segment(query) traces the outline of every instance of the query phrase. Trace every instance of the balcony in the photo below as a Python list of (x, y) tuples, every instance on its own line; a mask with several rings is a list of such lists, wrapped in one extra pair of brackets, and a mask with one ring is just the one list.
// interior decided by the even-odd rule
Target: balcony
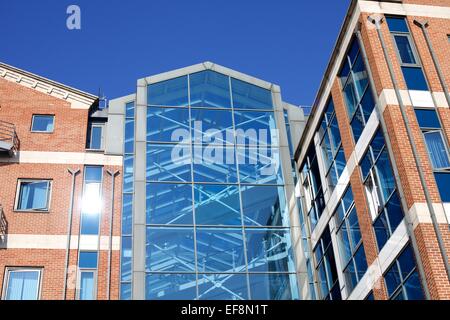
[(4, 121), (0, 120), (0, 154), (7, 154), (11, 157), (16, 155), (19, 148), (20, 143), (15, 129), (15, 125)]
[[(0, 244), (2, 244), (6, 242), (6, 238), (7, 234), (8, 226), (3, 210), (2, 206), (0, 204)], [(1, 249), (1, 245), (0, 247)]]

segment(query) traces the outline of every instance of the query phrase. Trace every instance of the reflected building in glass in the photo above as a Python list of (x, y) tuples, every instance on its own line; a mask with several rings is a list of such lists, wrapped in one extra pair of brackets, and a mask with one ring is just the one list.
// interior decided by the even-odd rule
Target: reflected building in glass
[(295, 170), (292, 166), (292, 143), (298, 142), (305, 123), (305, 116), (301, 108), (283, 102), (278, 86), (211, 63), (201, 64), (138, 80), (136, 93), (110, 102), (110, 120), (123, 129), (117, 138), (116, 152), (124, 154), (121, 278), (121, 299), (138, 299), (159, 300), (168, 299), (287, 300), (307, 298), (306, 264), (301, 246), (299, 212), (294, 193)]

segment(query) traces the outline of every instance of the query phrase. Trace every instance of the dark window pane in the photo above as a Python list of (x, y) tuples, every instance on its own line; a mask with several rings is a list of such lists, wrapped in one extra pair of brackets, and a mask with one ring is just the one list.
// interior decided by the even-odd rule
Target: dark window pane
[(196, 274), (146, 274), (146, 300), (192, 300), (196, 299)]
[(386, 21), (391, 32), (409, 32), (409, 31), (405, 18), (401, 17), (386, 17)]
[(410, 44), (408, 36), (404, 35), (395, 35), (394, 37), (398, 50), (401, 59), (401, 63), (406, 64), (416, 64), (416, 62), (412, 48)]
[(351, 292), (356, 285), (357, 285), (358, 281), (356, 272), (355, 267), (353, 263), (353, 261), (351, 261), (347, 267), (344, 270), (345, 281), (347, 285), (350, 292)]
[(272, 110), (273, 108), (272, 98), (271, 91), (262, 88), (243, 81), (231, 78), (232, 85), (233, 103), (235, 109), (265, 109)]
[(402, 274), (402, 277), (405, 279), (411, 272), (416, 267), (414, 254), (411, 248), (412, 247), (408, 245), (400, 255), (397, 259), (399, 263)]
[(365, 125), (361, 114), (360, 111), (357, 111), (357, 112), (351, 123), (353, 134), (356, 143), (358, 141), (361, 135)]
[(199, 290), (199, 300), (247, 300), (248, 298), (247, 276), (244, 274), (199, 274), (198, 284)]
[(403, 212), (401, 207), (400, 200), (398, 196), (396, 191), (395, 195), (393, 194), (386, 207), (387, 215), (389, 219), (391, 230), (393, 233), (395, 230), (403, 219)]
[(389, 296), (391, 296), (401, 283), (401, 280), (399, 271), (396, 262), (394, 262), (394, 263), (387, 273), (385, 275), (385, 280), (388, 293)]
[[(368, 76), (363, 60), (362, 55), (359, 55), (357, 59), (353, 68), (353, 78), (355, 82), (356, 91), (358, 92), (358, 97), (362, 97), (368, 85)], [(371, 94), (370, 90), (368, 90), (370, 94)]]
[(230, 91), (229, 86), (229, 78), (226, 76), (210, 70), (200, 72), (190, 75), (190, 102), (191, 106), (206, 107), (229, 108), (231, 107)]
[(82, 268), (96, 269), (97, 267), (97, 252), (80, 252), (79, 255), (79, 267)]
[(423, 73), (422, 68), (418, 67), (402, 67), (402, 69), (405, 81), (409, 90), (417, 90), (428, 91), (429, 89)]
[(448, 173), (434, 173), (436, 181), (440, 194), (442, 202), (450, 202), (450, 191), (449, 193), (450, 187), (450, 174)]
[(188, 106), (188, 81), (187, 76), (181, 77), (165, 81), (153, 84), (148, 86), (148, 105), (167, 106)]
[(354, 250), (361, 240), (361, 235), (357, 214), (356, 209), (354, 206), (352, 210), (349, 214), (348, 217), (349, 232), (351, 244), (352, 251)]
[(385, 140), (383, 134), (381, 130), (378, 130), (375, 136), (370, 145), (372, 149), (374, 159), (377, 159), (379, 154), (385, 145)]
[(437, 112), (433, 109), (415, 109), (415, 111), (416, 117), (420, 127), (423, 128), (433, 128), (440, 129), (441, 127)]
[(367, 264), (365, 252), (363, 245), (361, 245), (358, 249), (354, 256), (356, 268), (357, 270), (358, 280), (361, 280), (367, 270), (368, 267)]
[(410, 300), (424, 300), (424, 296), (423, 292), (418, 273), (414, 272), (407, 280), (404, 285), (404, 289), (407, 295), (409, 301)]
[(190, 225), (193, 224), (192, 201), (192, 188), (191, 184), (177, 184), (155, 183), (149, 183), (147, 186), (147, 204), (146, 208), (147, 212), (147, 224), (186, 224)]
[(350, 46), (350, 48), (347, 54), (348, 54), (349, 59), (351, 63), (352, 64), (353, 64), (357, 55), (359, 51), (359, 45), (358, 41), (356, 37), (354, 37)]
[(390, 236), (391, 233), (390, 233), (385, 214), (382, 212), (375, 221), (373, 225), (376, 237), (379, 250), (380, 251), (384, 246)]
[(336, 152), (336, 149), (340, 146), (341, 142), (341, 137), (338, 125), (337, 118), (338, 117), (334, 117), (330, 125), (330, 135), (333, 146), (335, 149), (332, 151)]
[(353, 116), (356, 110), (356, 96), (353, 85), (353, 80), (351, 76), (349, 81), (344, 89), (344, 95), (346, 103), (349, 118), (350, 120)]
[(385, 149), (378, 160), (376, 165), (379, 178), (380, 182), (380, 187), (384, 197), (385, 202), (396, 188), (393, 174), (389, 159), (388, 153), (386, 149)]
[(361, 102), (361, 106), (363, 111), (365, 121), (367, 122), (374, 108), (375, 104), (371, 90), (366, 90)]
[(54, 128), (54, 116), (52, 115), (33, 115), (32, 127), (32, 131), (35, 132), (46, 132), (48, 133), (53, 132)]

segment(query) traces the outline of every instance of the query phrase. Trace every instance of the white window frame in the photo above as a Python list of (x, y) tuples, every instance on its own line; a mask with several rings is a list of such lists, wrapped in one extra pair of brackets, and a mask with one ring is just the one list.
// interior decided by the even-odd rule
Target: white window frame
[(94, 277), (93, 282), (94, 280), (93, 289), (93, 298), (95, 298), (91, 301), (97, 300), (97, 296), (98, 290), (97, 285), (98, 287), (98, 271), (97, 269), (83, 268), (78, 268), (77, 280), (76, 293), (76, 300), (80, 300), (81, 286), (81, 277), (82, 273), (93, 273)]
[[(14, 211), (19, 212), (43, 213), (47, 213), (50, 212), (50, 207), (52, 196), (52, 189), (53, 181), (50, 179), (18, 179), (16, 191), (16, 194), (14, 207)], [(48, 183), (47, 200), (47, 207), (45, 210), (33, 209), (19, 209), (19, 204), (21, 187), (24, 182), (46, 182)]]
[[(105, 127), (106, 129), (105, 123), (96, 122), (92, 122), (91, 124), (90, 122), (90, 129), (89, 127), (90, 133), (89, 137), (90, 135), (88, 150), (101, 151), (103, 151), (105, 143), (104, 144), (104, 139)], [(93, 129), (95, 127), (101, 128), (102, 132), (101, 133), (101, 138), (100, 147), (101, 148), (97, 149), (92, 148), (92, 145)]]
[[(54, 132), (55, 128), (55, 115), (49, 114), (34, 114), (32, 115), (31, 132), (34, 133), (45, 133), (50, 134)], [(35, 118), (36, 117), (51, 117), (53, 121), (53, 126), (51, 131), (45, 131), (35, 130), (33, 129)]]
[(38, 272), (38, 283), (36, 296), (36, 300), (40, 300), (41, 298), (42, 286), (43, 270), (42, 268), (30, 267), (6, 267), (5, 271), (3, 287), (2, 295), (2, 299), (0, 300), (6, 300), (9, 285), (9, 281), (11, 272)]

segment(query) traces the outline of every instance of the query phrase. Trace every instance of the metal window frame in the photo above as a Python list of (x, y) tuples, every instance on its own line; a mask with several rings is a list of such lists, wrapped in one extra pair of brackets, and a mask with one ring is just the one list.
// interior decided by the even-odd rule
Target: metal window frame
[[(30, 132), (35, 133), (39, 133), (50, 134), (54, 133), (56, 124), (55, 123), (55, 115), (53, 114), (33, 114), (32, 116), (32, 120), (31, 125)], [(52, 119), (53, 126), (51, 131), (47, 131), (43, 130), (43, 131), (33, 129), (34, 125), (35, 117), (51, 117)]]
[[(14, 204), (14, 212), (29, 213), (49, 213), (51, 210), (52, 191), (53, 179), (35, 179), (19, 178), (17, 181), (15, 201)], [(38, 209), (21, 209), (19, 208), (21, 189), (23, 183), (32, 183), (34, 182), (47, 182), (47, 208), (42, 210)]]
[(37, 289), (36, 300), (40, 300), (41, 299), (43, 280), (42, 282), (44, 268), (40, 267), (6, 267), (5, 270), (3, 284), (3, 288), (2, 293), (1, 300), (7, 300), (6, 298), (8, 290), (9, 285), (10, 273), (13, 272), (38, 272), (38, 284)]
[(81, 287), (81, 275), (84, 273), (93, 273), (94, 282), (93, 287), (93, 300), (97, 300), (98, 290), (98, 269), (84, 268), (78, 268), (77, 273), (77, 278), (76, 295), (75, 299), (80, 301)]
[[(92, 122), (89, 124), (90, 136), (89, 142), (89, 146), (88, 150), (99, 151), (104, 151), (105, 139), (104, 140), (105, 127), (106, 129), (105, 123), (99, 122)], [(99, 128), (101, 129), (100, 148), (94, 148), (92, 147), (93, 135), (94, 128)]]

